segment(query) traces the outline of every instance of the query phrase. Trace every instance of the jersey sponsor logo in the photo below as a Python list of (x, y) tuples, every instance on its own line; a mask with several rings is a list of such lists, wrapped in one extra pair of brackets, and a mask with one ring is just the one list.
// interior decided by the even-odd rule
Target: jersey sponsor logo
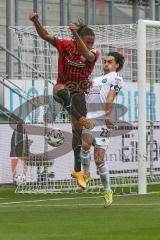
[(81, 56), (79, 56), (78, 51), (74, 50), (70, 48), (66, 48), (63, 55), (65, 60), (65, 62), (66, 64), (71, 66), (75, 66), (79, 68), (85, 67), (86, 65), (86, 59)]
[(81, 62), (77, 63), (79, 62), (74, 62), (69, 59), (70, 58), (65, 57), (65, 59), (68, 65), (75, 66), (80, 68), (85, 67), (86, 64)]

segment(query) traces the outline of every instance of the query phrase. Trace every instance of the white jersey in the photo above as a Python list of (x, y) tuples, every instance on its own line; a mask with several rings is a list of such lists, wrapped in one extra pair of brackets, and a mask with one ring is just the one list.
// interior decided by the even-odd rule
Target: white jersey
[(105, 111), (105, 109), (106, 99), (111, 89), (117, 93), (118, 93), (122, 87), (123, 81), (123, 79), (120, 73), (114, 72), (110, 72), (110, 73), (97, 77), (95, 77), (92, 81), (92, 85), (90, 89), (89, 93), (86, 99), (87, 107), (87, 118), (93, 119), (94, 118), (100, 118), (100, 116), (104, 115)]

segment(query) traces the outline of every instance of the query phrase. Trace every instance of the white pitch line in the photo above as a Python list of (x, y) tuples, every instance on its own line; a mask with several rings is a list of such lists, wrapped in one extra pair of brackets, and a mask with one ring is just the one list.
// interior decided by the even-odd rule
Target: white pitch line
[[(50, 204), (48, 205), (37, 204), (33, 205), (29, 204), (18, 205), (19, 208), (20, 207), (74, 207), (89, 206), (87, 207), (92, 206), (103, 206), (102, 202), (100, 205), (100, 203), (98, 204), (92, 203), (84, 204), (86, 203), (82, 204), (84, 203), (80, 204), (52, 204), (54, 205)], [(147, 204), (139, 203), (132, 203), (120, 204), (116, 203), (114, 204), (113, 202), (112, 206), (160, 206), (160, 203), (145, 203)], [(17, 207), (17, 205), (0, 205), (0, 208), (5, 208), (10, 207), (8, 208), (13, 208)]]
[(23, 201), (9, 202), (0, 203), (0, 205), (7, 205), (12, 204), (27, 203), (33, 203), (40, 202), (55, 201), (70, 200), (76, 200), (85, 199), (102, 198), (102, 196), (97, 196), (99, 197), (81, 197), (67, 198), (55, 198), (51, 199), (53, 198), (47, 199), (32, 200), (27, 201)]
[[(61, 198), (52, 198), (46, 199), (32, 200), (22, 201), (8, 202), (4, 202), (0, 203), (0, 207), (7, 205), (9, 205), (20, 204), (17, 206), (22, 206), (22, 204), (27, 203), (36, 203), (41, 202), (54, 201), (52, 202), (57, 201), (72, 200), (89, 199), (96, 199), (104, 197), (101, 195), (99, 196), (82, 197), (77, 197)], [(111, 205), (118, 206), (145, 206), (156, 205), (160, 205), (160, 203), (146, 203), (148, 204), (142, 203), (136, 203), (138, 204), (134, 203), (120, 204), (114, 204), (114, 203)], [(30, 205), (26, 204), (26, 206), (48, 206), (46, 205)], [(70, 204), (67, 206), (72, 206), (75, 204)], [(62, 205), (57, 205), (58, 206), (65, 206), (64, 204)], [(118, 195), (121, 196), (128, 196), (126, 195)], [(1, 199), (9, 199), (7, 198), (0, 198)], [(90, 206), (91, 204), (87, 205), (85, 206)], [(55, 206), (55, 205), (51, 205), (51, 206)], [(76, 204), (77, 206), (79, 205), (77, 204)], [(130, 196), (132, 196), (131, 194)]]
[[(86, 206), (103, 206), (103, 204), (95, 204), (89, 203), (91, 204), (52, 204), (54, 205), (50, 204), (45, 205), (39, 204), (32, 205), (26, 204), (20, 205), (17, 206), (19, 207), (71, 207)], [(10, 207), (8, 208), (13, 208), (18, 207), (16, 206), (18, 205), (3, 205), (1, 206), (0, 204), (0, 208), (5, 208)]]
[(128, 203), (120, 204), (116, 203), (118, 204), (113, 204), (111, 205), (120, 206), (159, 206), (160, 204), (160, 203)]

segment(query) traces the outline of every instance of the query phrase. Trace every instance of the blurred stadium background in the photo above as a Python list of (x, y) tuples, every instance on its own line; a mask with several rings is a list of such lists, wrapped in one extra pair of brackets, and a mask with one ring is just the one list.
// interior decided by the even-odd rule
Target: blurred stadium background
[[(138, 20), (143, 19), (160, 21), (160, 0), (50, 0), (0, 0), (0, 214), (1, 218), (0, 231), (0, 239), (11, 240), (45, 239), (78, 240), (100, 240), (104, 239), (113, 240), (117, 239), (122, 240), (155, 240), (159, 239), (160, 233), (159, 223), (160, 219), (159, 209), (160, 201), (159, 189), (160, 185), (160, 94), (160, 27), (148, 29), (146, 38), (147, 42), (146, 74), (147, 84), (146, 98), (147, 122), (146, 144), (147, 162), (147, 171), (146, 175), (148, 184), (147, 191), (153, 194), (137, 195), (138, 171), (138, 146), (137, 129), (138, 115), (137, 62), (136, 37)], [(18, 136), (8, 123), (9, 119), (16, 124), (20, 120), (21, 108), (16, 116), (14, 110), (36, 94), (51, 94), (53, 85), (56, 81), (57, 67), (57, 51), (53, 50), (45, 52), (48, 48), (41, 39), (36, 39), (34, 30), (27, 16), (34, 10), (38, 11), (42, 24), (48, 27), (49, 31), (54, 32), (61, 37), (69, 35), (67, 25), (71, 22), (76, 22), (78, 17), (83, 19), (95, 29), (97, 37), (96, 47), (100, 49), (102, 59), (106, 51), (114, 49), (119, 51), (125, 55), (126, 61), (123, 72), (125, 83), (124, 88), (120, 94), (120, 102), (129, 108), (125, 120), (133, 123), (135, 127), (131, 133), (124, 135), (117, 139), (113, 139), (107, 157), (110, 166), (114, 196), (113, 206), (104, 210), (102, 197), (96, 194), (101, 192), (101, 185), (95, 171), (94, 161), (91, 162), (94, 177), (90, 188), (89, 195), (77, 188), (75, 181), (70, 178), (70, 173), (73, 168), (73, 159), (71, 147), (71, 131), (68, 117), (61, 107), (57, 106), (59, 113), (53, 120), (61, 128), (68, 133), (67, 146), (67, 151), (57, 159), (46, 160), (48, 151), (53, 149), (44, 142), (45, 128), (53, 128), (53, 124), (42, 123), (44, 109), (38, 109), (27, 118), (25, 126), (32, 126), (31, 131), (35, 130), (37, 125), (41, 130), (41, 136), (29, 134), (27, 139), (26, 129), (22, 129), (22, 139), (34, 141), (31, 147), (32, 157), (26, 167), (21, 159), (18, 163), (16, 172), (13, 171), (12, 161), (16, 158), (10, 154), (12, 145)], [(16, 173), (18, 178), (27, 169), (27, 180), (20, 182), (16, 188), (13, 177)], [(101, 74), (102, 60), (101, 58), (96, 66), (94, 74)], [(41, 74), (35, 74), (34, 69), (37, 63)], [(55, 193), (55, 191), (62, 194), (40, 194), (43, 193)], [(25, 145), (19, 147), (26, 151)], [(42, 158), (37, 154), (41, 150)], [(106, 42), (107, 34), (111, 37)], [(29, 68), (21, 62), (29, 64)], [(43, 81), (48, 79), (52, 82)], [(24, 194), (15, 194), (15, 192)]]
[[(77, 21), (77, 17), (84, 19), (86, 23), (93, 25), (131, 24), (136, 23), (138, 19), (160, 20), (160, 1), (156, 0), (133, 0), (135, 1), (127, 0), (112, 0), (114, 1), (106, 0), (62, 0), (58, 1), (54, 0), (32, 0), (34, 1), (26, 0), (0, 0), (0, 29), (1, 33), (0, 38), (0, 46), (6, 47), (7, 49), (12, 50), (12, 37), (11, 31), (7, 26), (30, 26), (31, 23), (28, 19), (28, 15), (33, 9), (37, 11), (40, 15), (40, 19), (44, 25), (49, 26), (60, 26), (67, 25), (71, 22)], [(13, 59), (10, 60), (11, 57), (4, 51), (0, 47), (0, 52), (1, 56), (0, 61), (0, 72), (6, 74), (11, 78), (17, 78), (17, 74), (20, 78), (18, 71), (17, 63), (15, 62), (13, 67), (10, 63)], [(0, 88), (0, 103), (4, 104), (3, 103), (3, 96), (2, 85)]]

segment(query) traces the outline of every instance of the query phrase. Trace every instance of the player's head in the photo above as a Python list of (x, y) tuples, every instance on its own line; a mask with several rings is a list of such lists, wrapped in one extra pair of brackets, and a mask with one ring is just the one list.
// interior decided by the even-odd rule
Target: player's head
[(125, 60), (123, 55), (117, 52), (109, 52), (106, 57), (104, 61), (103, 70), (104, 68), (104, 73), (106, 74), (110, 72), (116, 71), (116, 72), (120, 71), (123, 67)]
[(81, 23), (80, 25), (79, 23), (79, 30), (78, 28), (77, 32), (87, 47), (88, 49), (92, 49), (95, 39), (95, 35), (93, 30), (86, 25), (85, 25)]

